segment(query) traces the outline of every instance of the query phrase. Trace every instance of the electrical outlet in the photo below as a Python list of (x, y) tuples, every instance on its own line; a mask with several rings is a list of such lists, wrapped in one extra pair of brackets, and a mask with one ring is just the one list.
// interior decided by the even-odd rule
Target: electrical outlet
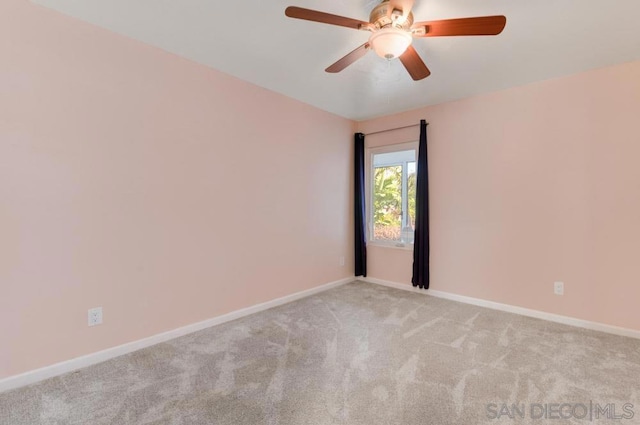
[(345, 257), (343, 256), (342, 255), (339, 259), (339, 265), (342, 267), (346, 266), (345, 265)]
[(554, 293), (557, 295), (563, 295), (564, 293), (564, 283), (562, 282), (556, 281), (558, 282), (554, 282)]
[(96, 307), (98, 308), (93, 308), (88, 310), (88, 326), (94, 326), (99, 325), (103, 323), (103, 314), (102, 307)]

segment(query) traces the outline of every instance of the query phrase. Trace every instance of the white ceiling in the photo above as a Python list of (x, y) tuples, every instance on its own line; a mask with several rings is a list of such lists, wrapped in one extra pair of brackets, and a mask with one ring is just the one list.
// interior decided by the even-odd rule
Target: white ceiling
[(413, 44), (433, 73), (426, 79), (415, 83), (397, 60), (389, 63), (372, 52), (339, 74), (326, 74), (325, 68), (367, 40), (369, 32), (286, 18), (283, 12), (287, 6), (294, 5), (359, 19), (366, 21), (376, 0), (122, 0), (33, 0), (34, 2), (201, 63), (248, 81), (350, 119), (361, 120), (605, 66), (640, 59), (639, 0), (416, 0), (414, 14), (417, 21), (498, 14), (507, 16), (507, 26), (501, 35), (494, 37), (456, 37), (416, 39)]

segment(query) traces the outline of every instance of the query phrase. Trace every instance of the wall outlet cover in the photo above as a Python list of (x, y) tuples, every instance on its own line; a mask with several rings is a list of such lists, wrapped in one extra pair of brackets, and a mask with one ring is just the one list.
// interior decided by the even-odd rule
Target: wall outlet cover
[(557, 295), (563, 295), (564, 293), (564, 283), (562, 282), (556, 281), (558, 282), (554, 282), (554, 293)]
[(96, 307), (98, 308), (93, 308), (88, 310), (88, 326), (94, 326), (102, 324), (103, 320), (103, 316), (102, 307)]

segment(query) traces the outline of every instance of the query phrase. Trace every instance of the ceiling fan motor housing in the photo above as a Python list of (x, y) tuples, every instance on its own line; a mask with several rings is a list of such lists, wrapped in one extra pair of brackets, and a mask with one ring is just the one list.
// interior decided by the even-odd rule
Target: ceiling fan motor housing
[(377, 5), (371, 12), (369, 22), (374, 25), (379, 29), (390, 27), (394, 27), (400, 29), (409, 30), (414, 21), (413, 15), (411, 12), (404, 18), (402, 10), (395, 9), (390, 5), (388, 0), (384, 0), (381, 4)]

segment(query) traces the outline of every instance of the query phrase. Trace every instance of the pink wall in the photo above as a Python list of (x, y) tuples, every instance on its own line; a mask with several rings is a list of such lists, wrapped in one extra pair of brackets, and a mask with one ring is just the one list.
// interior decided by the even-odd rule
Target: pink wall
[[(640, 65), (639, 61), (621, 65), (359, 123), (359, 131), (367, 132), (416, 123), (422, 118), (430, 122), (429, 132), (432, 269), (432, 289), (515, 305), (640, 330), (638, 303), (640, 299), (640, 141)], [(369, 271), (371, 277), (409, 284), (411, 276), (412, 252), (369, 246)], [(368, 144), (383, 145), (417, 139), (417, 128), (369, 137)], [(565, 281), (565, 296), (554, 296), (553, 281)]]
[[(18, 0), (2, 0), (0, 12), (0, 378), (107, 348), (352, 275), (350, 184), (352, 123), (199, 65)], [(640, 196), (640, 144), (635, 122), (640, 114), (640, 62), (636, 62), (359, 123), (359, 130), (367, 132), (429, 120), (432, 220), (432, 288), (640, 330), (636, 303), (640, 296)], [(409, 283), (412, 252), (369, 246), (369, 273), (374, 278)], [(414, 129), (367, 138), (371, 146), (417, 139)], [(105, 308), (105, 325), (87, 328), (86, 309), (97, 306)], [(552, 282), (563, 279), (566, 286), (563, 298), (552, 295)], [(338, 257), (345, 255), (348, 267), (339, 267)], [(244, 254), (255, 255), (245, 263)]]
[[(0, 10), (0, 378), (111, 347), (353, 275), (351, 235), (351, 144), (353, 123), (183, 59), (19, 0), (2, 0)], [(87, 308), (103, 306), (106, 324), (92, 328), (86, 327)], [(345, 256), (347, 267), (339, 267), (339, 256)]]

